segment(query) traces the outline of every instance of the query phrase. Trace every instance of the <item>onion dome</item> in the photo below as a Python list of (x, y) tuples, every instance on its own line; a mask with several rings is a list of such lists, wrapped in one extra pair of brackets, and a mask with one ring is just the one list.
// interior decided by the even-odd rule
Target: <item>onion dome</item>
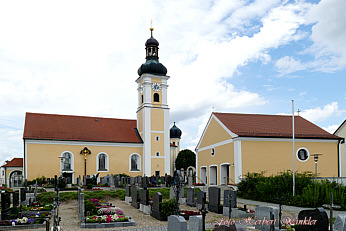
[(138, 75), (140, 76), (145, 73), (152, 74), (161, 75), (165, 75), (167, 74), (167, 70), (165, 66), (158, 61), (159, 57), (158, 56), (158, 49), (159, 43), (153, 36), (153, 28), (150, 28), (151, 33), (151, 37), (147, 40), (145, 44), (146, 48), (146, 62), (139, 67), (138, 71)]
[(182, 134), (182, 131), (175, 125), (175, 121), (174, 124), (170, 130), (170, 138), (173, 139), (171, 138), (176, 138), (180, 139)]

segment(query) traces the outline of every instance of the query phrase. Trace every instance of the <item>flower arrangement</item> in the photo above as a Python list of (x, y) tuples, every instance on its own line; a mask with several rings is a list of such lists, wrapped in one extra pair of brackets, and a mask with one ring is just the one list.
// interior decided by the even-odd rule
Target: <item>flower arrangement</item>
[(191, 211), (185, 210), (180, 210), (180, 215), (182, 216), (187, 220), (189, 219), (189, 215), (190, 216), (200, 215), (200, 212)]
[(102, 208), (98, 209), (97, 214), (100, 215), (112, 215), (116, 214), (119, 215), (123, 215), (123, 211), (120, 208), (116, 207), (105, 207), (107, 208)]
[(128, 218), (122, 215), (112, 214), (114, 215), (106, 215), (96, 216), (98, 215), (91, 216), (87, 216), (86, 218), (86, 222), (89, 223), (97, 223), (101, 222), (104, 223), (117, 222), (121, 222), (128, 221)]

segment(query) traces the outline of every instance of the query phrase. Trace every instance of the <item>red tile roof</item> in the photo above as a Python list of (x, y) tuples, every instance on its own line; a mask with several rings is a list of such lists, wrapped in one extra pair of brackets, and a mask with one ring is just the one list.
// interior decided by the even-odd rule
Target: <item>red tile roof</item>
[(136, 129), (136, 120), (118, 119), (109, 118), (91, 117), (52, 114), (26, 113), (25, 125), (24, 130), (23, 139), (63, 140), (68, 141), (95, 141), (114, 142), (137, 143), (141, 143), (141, 139), (140, 139)]
[(23, 158), (13, 158), (11, 161), (1, 167), (23, 167)]
[[(213, 113), (230, 131), (236, 134), (241, 137), (277, 137), (288, 138), (292, 137), (292, 116), (286, 115), (274, 115), (252, 114), (223, 113)], [(335, 139), (340, 139), (340, 137), (331, 134), (300, 116), (295, 116), (295, 137), (300, 138), (312, 138)]]

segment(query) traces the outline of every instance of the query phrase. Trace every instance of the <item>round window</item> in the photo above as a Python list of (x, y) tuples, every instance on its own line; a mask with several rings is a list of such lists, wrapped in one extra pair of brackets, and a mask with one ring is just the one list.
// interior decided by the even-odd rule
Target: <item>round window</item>
[(298, 149), (297, 153), (297, 157), (300, 161), (304, 162), (308, 160), (310, 155), (309, 156), (309, 151), (305, 148), (301, 148), (299, 149)]

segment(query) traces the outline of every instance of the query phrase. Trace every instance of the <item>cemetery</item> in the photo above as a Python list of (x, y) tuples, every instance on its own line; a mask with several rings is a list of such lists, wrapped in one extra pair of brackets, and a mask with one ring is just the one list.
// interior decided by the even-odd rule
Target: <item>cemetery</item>
[[(158, 221), (160, 225), (168, 226), (168, 230), (219, 230), (273, 230), (328, 230), (330, 226), (337, 230), (343, 230), (346, 226), (345, 214), (332, 215), (333, 210), (338, 209), (340, 193), (332, 194), (324, 202), (323, 206), (312, 206), (308, 209), (300, 209), (295, 218), (283, 212), (282, 204), (287, 204), (282, 192), (278, 193), (271, 201), (270, 193), (266, 194), (268, 201), (275, 204), (257, 206), (241, 203), (240, 195), (244, 198), (244, 188), (251, 191), (250, 185), (240, 184), (237, 191), (230, 188), (223, 188), (219, 186), (197, 186), (187, 180), (182, 174), (177, 171), (175, 176), (132, 177), (121, 175), (111, 175), (97, 179), (95, 176), (84, 178), (84, 183), (93, 186), (83, 185), (82, 179), (79, 185), (75, 185), (76, 190), (61, 191), (64, 189), (63, 178), (53, 178), (46, 181), (40, 193), (38, 183), (17, 189), (2, 188), (1, 197), (1, 215), (0, 230), (8, 230), (4, 227), (21, 229), (22, 227), (33, 229), (58, 226), (59, 215), (56, 208), (68, 201), (77, 201), (78, 225), (81, 229), (88, 228), (136, 227), (143, 225), (136, 220), (137, 215), (129, 215), (128, 206), (138, 213)], [(335, 218), (334, 225), (327, 216)], [(260, 187), (258, 181), (256, 187)], [(53, 182), (54, 188), (50, 188)], [(259, 195), (253, 191), (254, 195)], [(330, 213), (325, 209), (329, 209)]]

